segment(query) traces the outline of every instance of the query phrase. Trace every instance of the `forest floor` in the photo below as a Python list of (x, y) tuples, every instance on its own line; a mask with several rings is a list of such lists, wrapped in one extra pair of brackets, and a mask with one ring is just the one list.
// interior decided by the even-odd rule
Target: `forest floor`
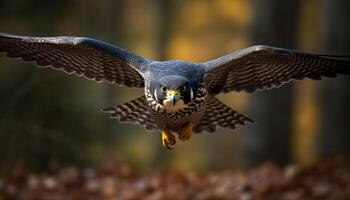
[(284, 199), (288, 200), (315, 199), (335, 199), (343, 200), (350, 199), (350, 163), (334, 159), (335, 160), (321, 162), (313, 166), (303, 168), (292, 165), (281, 168), (269, 163), (260, 166), (249, 170), (227, 171), (204, 173), (165, 171), (156, 171), (149, 173), (139, 173), (129, 165), (122, 162), (114, 163), (100, 169), (79, 169), (75, 167), (71, 167), (59, 170), (53, 170), (47, 173), (35, 174), (21, 168), (15, 169), (0, 180), (0, 200), (14, 199), (37, 200), (74, 200), (117, 199), (170, 200), (175, 199), (206, 200), (235, 199), (247, 200), (254, 199)]

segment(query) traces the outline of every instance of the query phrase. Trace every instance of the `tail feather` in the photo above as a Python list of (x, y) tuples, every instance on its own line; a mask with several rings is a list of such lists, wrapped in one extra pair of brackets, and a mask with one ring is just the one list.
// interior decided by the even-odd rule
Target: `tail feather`
[(234, 129), (236, 128), (236, 125), (244, 125), (248, 123), (254, 123), (254, 121), (227, 106), (215, 97), (211, 97), (208, 102), (207, 107), (205, 113), (202, 118), (199, 122), (194, 128), (193, 131), (197, 133), (199, 133), (203, 131), (214, 132), (215, 132), (216, 128), (217, 127), (221, 127), (225, 128)]
[(143, 127), (148, 130), (158, 130), (159, 128), (155, 122), (154, 121), (152, 116), (147, 107), (147, 104), (145, 96), (142, 96), (138, 98), (129, 102), (114, 107), (110, 107), (102, 109), (102, 112), (109, 114), (109, 117), (113, 119), (119, 119), (120, 122), (125, 122), (139, 125), (139, 126)]

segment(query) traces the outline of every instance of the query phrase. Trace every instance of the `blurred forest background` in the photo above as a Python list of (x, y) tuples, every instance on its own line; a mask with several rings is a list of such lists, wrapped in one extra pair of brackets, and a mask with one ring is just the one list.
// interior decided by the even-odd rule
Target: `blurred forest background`
[[(7, 58), (1, 54), (0, 59), (0, 169), (3, 173), (14, 166), (22, 165), (39, 171), (54, 166), (76, 165), (81, 166), (98, 166), (107, 161), (125, 160), (141, 170), (159, 169), (163, 168), (200, 171), (219, 170), (254, 166), (267, 161), (272, 161), (281, 165), (292, 163), (303, 165), (310, 165), (322, 158), (337, 155), (350, 156), (350, 119), (349, 115), (350, 89), (350, 77), (341, 76), (336, 79), (325, 79), (321, 82), (307, 80), (286, 85), (278, 89), (251, 94), (243, 93), (232, 93), (219, 96), (225, 103), (255, 120), (256, 124), (240, 127), (236, 131), (220, 129), (214, 134), (205, 133), (193, 136), (191, 140), (183, 143), (179, 142), (172, 151), (163, 150), (159, 133), (150, 133), (135, 125), (121, 124), (100, 112), (101, 108), (126, 102), (135, 98), (142, 94), (142, 90), (97, 83), (52, 70), (35, 68), (33, 64)], [(317, 53), (350, 55), (350, 0), (292, 0), (288, 1), (272, 0), (165, 0), (66, 0), (54, 1), (32, 0), (12, 0), (0, 2), (0, 32), (24, 35), (47, 36), (65, 35), (86, 36), (113, 43), (150, 59), (181, 59), (201, 62), (221, 56), (235, 50), (257, 44), (263, 44)]]

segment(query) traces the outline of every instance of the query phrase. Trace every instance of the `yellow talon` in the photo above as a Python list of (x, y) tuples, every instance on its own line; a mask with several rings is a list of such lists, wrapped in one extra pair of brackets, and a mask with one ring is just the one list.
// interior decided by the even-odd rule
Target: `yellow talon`
[(183, 141), (186, 140), (190, 139), (191, 138), (193, 125), (190, 121), (189, 123), (179, 130), (179, 139)]
[(169, 146), (171, 145), (174, 145), (176, 143), (176, 139), (174, 135), (171, 134), (169, 130), (165, 129), (162, 132), (162, 142), (164, 147), (168, 149), (172, 149), (173, 148)]

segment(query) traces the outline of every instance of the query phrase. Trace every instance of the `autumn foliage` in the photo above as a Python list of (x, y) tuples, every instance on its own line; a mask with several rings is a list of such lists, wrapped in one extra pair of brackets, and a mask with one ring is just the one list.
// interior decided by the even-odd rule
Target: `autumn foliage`
[(70, 167), (60, 170), (52, 170), (48, 173), (35, 174), (19, 167), (12, 170), (0, 183), (0, 199), (23, 199), (30, 200), (73, 199), (90, 200), (97, 199), (146, 199), (150, 200), (173, 199), (257, 199), (350, 199), (350, 164), (335, 160), (322, 162), (315, 166), (304, 168), (292, 165), (280, 168), (270, 163), (245, 171), (227, 171), (204, 173), (169, 171), (155, 171), (147, 173), (138, 173), (133, 167), (126, 163), (120, 162), (109, 164), (99, 169), (79, 169), (75, 167)]

